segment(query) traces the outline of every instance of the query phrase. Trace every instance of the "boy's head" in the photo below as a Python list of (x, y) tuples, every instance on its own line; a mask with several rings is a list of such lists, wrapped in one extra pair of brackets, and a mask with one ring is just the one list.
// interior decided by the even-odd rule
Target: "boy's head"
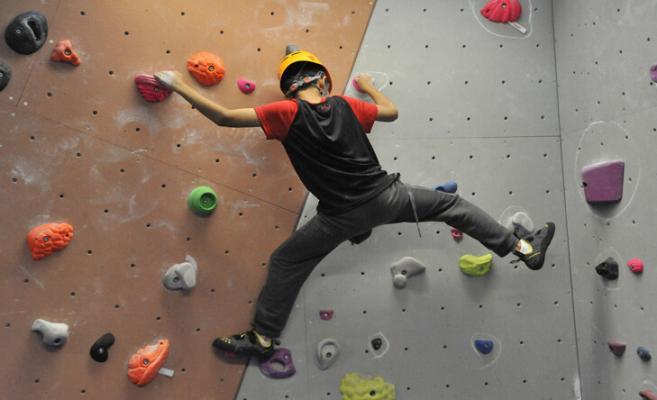
[(297, 93), (310, 87), (317, 87), (322, 92), (324, 88), (330, 93), (331, 85), (331, 79), (330, 75), (319, 59), (311, 53), (304, 51), (295, 51), (285, 56), (279, 67), (280, 89), (288, 97), (295, 97)]

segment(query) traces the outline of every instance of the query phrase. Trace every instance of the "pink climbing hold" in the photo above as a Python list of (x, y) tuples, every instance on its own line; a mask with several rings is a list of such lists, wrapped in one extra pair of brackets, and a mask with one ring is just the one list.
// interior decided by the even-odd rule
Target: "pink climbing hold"
[(589, 165), (584, 167), (581, 174), (586, 201), (590, 203), (603, 203), (618, 202), (622, 199), (623, 191), (624, 168), (625, 164), (620, 160), (612, 160)]
[(255, 82), (248, 80), (244, 78), (239, 78), (237, 82), (237, 85), (240, 90), (241, 91), (245, 94), (249, 94), (253, 92), (256, 88), (256, 86)]
[(616, 340), (611, 340), (608, 342), (608, 346), (610, 350), (615, 356), (619, 357), (623, 355), (626, 349), (626, 344)]
[(483, 16), (492, 22), (505, 23), (517, 21), (521, 14), (522, 10), (522, 6), (518, 0), (489, 0), (480, 11)]
[(633, 258), (627, 262), (627, 265), (632, 272), (636, 274), (639, 274), (643, 272), (644, 268), (644, 263), (641, 259), (637, 258)]
[(167, 98), (172, 92), (164, 87), (156, 80), (154, 76), (150, 75), (143, 74), (139, 74), (135, 76), (135, 83), (138, 90), (144, 99), (149, 102), (160, 102)]
[(358, 83), (356, 78), (355, 77), (352, 81), (352, 84), (357, 91), (361, 93), (364, 93), (363, 89), (361, 87)]
[(451, 230), (451, 234), (452, 238), (456, 241), (460, 241), (463, 237), (463, 233), (457, 229), (456, 228), (452, 228)]
[(650, 76), (652, 81), (656, 83), (657, 83), (657, 65), (653, 65), (650, 69)]
[(646, 389), (639, 392), (639, 394), (642, 399), (649, 400), (657, 400), (657, 395), (650, 390), (648, 389)]
[(319, 311), (320, 317), (320, 319), (323, 320), (327, 321), (332, 319), (334, 312), (334, 310), (321, 310)]

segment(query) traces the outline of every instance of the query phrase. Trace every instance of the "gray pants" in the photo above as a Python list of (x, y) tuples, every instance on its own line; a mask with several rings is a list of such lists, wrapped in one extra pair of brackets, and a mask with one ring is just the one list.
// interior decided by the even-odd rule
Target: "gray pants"
[(513, 250), (518, 240), (513, 233), (476, 206), (456, 195), (437, 191), (431, 189), (407, 185), (398, 180), (376, 197), (354, 209), (338, 215), (327, 215), (319, 213), (299, 229), (294, 234), (272, 253), (269, 263), (267, 280), (258, 298), (253, 325), (258, 332), (269, 337), (279, 337), (287, 321), (297, 296), (304, 282), (318, 263), (341, 243), (380, 225), (404, 222), (438, 221), (447, 223), (474, 238), (501, 257), (506, 255)]

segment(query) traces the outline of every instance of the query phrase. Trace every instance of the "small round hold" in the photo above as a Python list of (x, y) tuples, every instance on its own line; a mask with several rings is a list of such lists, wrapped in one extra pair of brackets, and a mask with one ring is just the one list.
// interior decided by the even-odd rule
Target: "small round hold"
[(256, 88), (256, 84), (253, 82), (244, 78), (240, 78), (237, 82), (237, 87), (238, 85), (239, 90), (245, 94), (249, 94), (253, 92)]
[(48, 35), (48, 26), (46, 17), (42, 14), (34, 11), (30, 11), (18, 15), (9, 23), (5, 31), (5, 40), (9, 47), (18, 53), (27, 55), (35, 52), (41, 48), (45, 43)]
[(375, 351), (377, 351), (382, 347), (383, 343), (383, 342), (381, 338), (374, 338), (376, 339), (372, 339), (371, 343), (372, 347)]
[(401, 274), (398, 274), (393, 277), (393, 284), (395, 288), (404, 288), (407, 284), (408, 279), (405, 275)]
[(12, 71), (10, 65), (1, 60), (0, 61), (0, 91), (2, 91), (8, 84), (10, 80), (12, 75)]

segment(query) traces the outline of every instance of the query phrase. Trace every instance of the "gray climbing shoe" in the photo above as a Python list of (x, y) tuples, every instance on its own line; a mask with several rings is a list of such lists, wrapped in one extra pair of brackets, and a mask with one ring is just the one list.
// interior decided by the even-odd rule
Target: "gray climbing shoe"
[(540, 228), (531, 232), (529, 232), (520, 225), (514, 223), (515, 233), (519, 238), (528, 242), (532, 246), (533, 250), (530, 254), (524, 254), (514, 250), (514, 254), (520, 258), (511, 262), (516, 263), (521, 261), (525, 263), (527, 267), (533, 270), (538, 270), (542, 268), (544, 263), (546, 251), (552, 240), (555, 232), (555, 223), (549, 222)]

